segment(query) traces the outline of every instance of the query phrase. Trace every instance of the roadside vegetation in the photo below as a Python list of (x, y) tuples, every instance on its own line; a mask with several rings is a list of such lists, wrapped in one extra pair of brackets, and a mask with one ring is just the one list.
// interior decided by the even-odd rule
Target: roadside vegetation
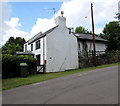
[(120, 64), (120, 63), (112, 63), (114, 64), (110, 64), (102, 65), (94, 67), (84, 68), (76, 70), (72, 70), (63, 72), (51, 73), (43, 74), (39, 74), (31, 75), (27, 77), (21, 78), (13, 78), (3, 79), (2, 82), (2, 90), (5, 90), (15, 88), (21, 86), (30, 84), (39, 82), (52, 79), (65, 76), (68, 75), (69, 75), (82, 72), (89, 71), (96, 69), (108, 67), (113, 66)]

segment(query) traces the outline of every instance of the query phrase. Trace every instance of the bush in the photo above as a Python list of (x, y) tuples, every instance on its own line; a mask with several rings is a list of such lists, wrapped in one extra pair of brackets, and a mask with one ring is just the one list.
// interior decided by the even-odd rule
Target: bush
[(36, 61), (32, 56), (24, 55), (17, 55), (5, 54), (3, 55), (2, 56), (2, 76), (3, 78), (14, 77), (19, 77), (20, 75), (20, 69), (19, 71), (20, 67), (20, 63), (26, 62), (28, 64), (28, 68), (29, 74), (34, 74), (36, 70), (34, 69), (36, 65)]
[(79, 65), (80, 68), (87, 67), (96, 66), (94, 65), (98, 66), (97, 65), (109, 64), (113, 63), (120, 62), (120, 52), (116, 51), (118, 52), (113, 51), (115, 52), (111, 51), (113, 52), (107, 52), (104, 54), (102, 54), (98, 56), (96, 56), (96, 61), (95, 65), (94, 62), (92, 61), (94, 61), (92, 56), (90, 57), (82, 57), (78, 60), (80, 60), (80, 67)]

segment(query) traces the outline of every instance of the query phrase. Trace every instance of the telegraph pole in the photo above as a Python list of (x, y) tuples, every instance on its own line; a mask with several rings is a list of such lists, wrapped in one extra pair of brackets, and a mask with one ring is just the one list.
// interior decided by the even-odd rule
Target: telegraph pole
[(95, 42), (94, 29), (94, 25), (93, 12), (93, 4), (91, 2), (91, 13), (92, 25), (92, 31), (93, 43), (93, 60), (94, 66), (96, 63), (96, 53), (95, 46)]

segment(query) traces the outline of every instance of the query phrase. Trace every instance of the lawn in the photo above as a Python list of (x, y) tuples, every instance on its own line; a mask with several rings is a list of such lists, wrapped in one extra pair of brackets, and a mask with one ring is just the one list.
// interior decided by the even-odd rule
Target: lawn
[(102, 65), (94, 67), (85, 68), (76, 70), (73, 70), (62, 72), (53, 73), (41, 74), (32, 75), (25, 78), (13, 78), (3, 79), (2, 82), (2, 90), (5, 90), (15, 88), (21, 86), (30, 84), (39, 82), (47, 80), (56, 78), (61, 77), (72, 74), (81, 72), (88, 71), (95, 69), (103, 68), (112, 66), (120, 64), (118, 63), (113, 63), (115, 64), (110, 64)]

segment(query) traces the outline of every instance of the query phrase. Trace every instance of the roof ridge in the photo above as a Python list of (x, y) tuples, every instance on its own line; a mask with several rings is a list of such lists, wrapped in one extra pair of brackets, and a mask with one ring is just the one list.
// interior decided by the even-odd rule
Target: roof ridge
[[(37, 40), (47, 35), (48, 34), (53, 31), (55, 28), (57, 28), (59, 25), (55, 26), (50, 29), (44, 32), (44, 33), (41, 33), (41, 34), (39, 33), (35, 35), (34, 37), (31, 38), (28, 42), (29, 44), (35, 41), (35, 40)], [(36, 35), (37, 37), (35, 38)], [(39, 35), (38, 37), (37, 35)], [(35, 38), (34, 40), (33, 38)], [(32, 38), (33, 40), (31, 40)], [(40, 35), (39, 34), (40, 34)], [(31, 41), (30, 40), (31, 40)]]
[[(84, 34), (78, 33), (74, 33), (74, 34), (77, 38), (86, 39), (92, 40), (92, 35), (90, 34)], [(98, 36), (95, 36), (95, 40), (102, 41), (108, 41)]]

